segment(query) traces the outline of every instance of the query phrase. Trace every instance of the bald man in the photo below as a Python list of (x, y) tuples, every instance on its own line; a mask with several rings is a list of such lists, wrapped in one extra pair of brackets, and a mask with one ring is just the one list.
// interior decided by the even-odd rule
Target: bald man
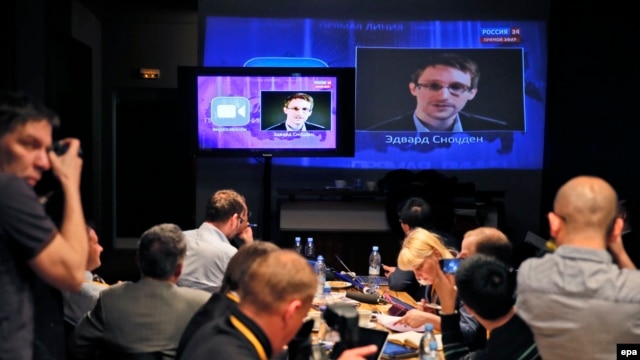
[(542, 358), (546, 360), (563, 359), (616, 359), (616, 344), (640, 344), (640, 272), (628, 269), (621, 269), (606, 250), (609, 244), (617, 240), (622, 230), (623, 221), (617, 214), (617, 195), (613, 188), (601, 178), (589, 176), (579, 176), (565, 183), (556, 194), (553, 211), (548, 214), (550, 233), (558, 246), (556, 251), (541, 258), (527, 259), (520, 267), (517, 280), (517, 312), (532, 329)]
[(511, 266), (512, 246), (506, 235), (501, 231), (496, 228), (490, 227), (480, 227), (466, 232), (462, 241), (461, 250), (458, 256), (460, 258), (466, 258), (476, 254), (482, 254), (494, 257), (506, 264)]

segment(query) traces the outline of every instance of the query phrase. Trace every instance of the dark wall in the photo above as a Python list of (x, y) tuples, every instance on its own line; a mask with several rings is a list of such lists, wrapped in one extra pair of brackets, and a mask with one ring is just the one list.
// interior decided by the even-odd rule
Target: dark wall
[[(555, 191), (564, 182), (577, 174), (595, 174), (609, 180), (627, 202), (632, 228), (640, 228), (635, 219), (640, 210), (639, 176), (635, 169), (640, 161), (636, 155), (636, 87), (639, 82), (637, 58), (639, 44), (637, 20), (631, 18), (634, 11), (625, 1), (613, 0), (605, 4), (580, 1), (555, 1), (551, 3), (549, 35), (549, 56), (548, 111), (545, 146), (545, 161), (543, 174), (489, 172), (482, 174), (453, 174), (465, 181), (479, 179), (479, 188), (483, 190), (499, 190), (492, 187), (516, 183), (514, 190), (519, 195), (506, 201), (507, 223), (520, 234), (528, 229), (547, 236), (545, 213), (550, 210)], [(103, 103), (96, 136), (102, 140), (102, 162), (98, 164), (104, 183), (102, 187), (101, 222), (109, 225), (114, 215), (114, 195), (111, 182), (114, 166), (114, 96), (122, 88), (172, 88), (176, 86), (175, 71), (178, 65), (197, 65), (197, 26), (194, 22), (196, 13), (185, 14), (169, 13), (153, 17), (109, 13), (100, 15), (103, 47), (102, 69), (90, 68), (93, 73), (98, 72), (102, 80)], [(59, 91), (44, 84), (65, 77), (58, 74), (52, 79), (45, 64), (56, 52), (44, 55), (50, 34), (72, 37), (65, 29), (70, 20), (57, 10), (52, 13), (58, 21), (44, 20), (45, 3), (40, 0), (18, 1), (9, 1), (9, 12), (3, 12), (3, 35), (0, 45), (11, 55), (1, 63), (0, 81), (3, 87), (30, 89), (47, 100), (47, 93)], [(219, 168), (226, 163), (209, 159), (200, 163), (194, 170), (210, 169), (196, 189), (195, 209), (179, 209), (167, 203), (165, 217), (170, 218), (178, 212), (200, 213), (202, 200), (220, 181), (223, 185), (237, 187), (247, 194), (254, 206), (259, 206), (262, 165), (254, 162), (243, 169)], [(300, 181), (306, 184), (328, 185), (337, 177), (375, 179), (383, 174), (354, 170), (310, 171), (310, 175), (302, 174), (300, 169), (274, 169), (275, 176), (290, 185)], [(163, 78), (154, 85), (131, 77), (131, 70), (148, 66), (161, 68)], [(640, 256), (633, 230), (625, 241), (637, 263)], [(70, 9), (69, 1), (52, 2)], [(112, 228), (107, 241), (116, 235)], [(169, 128), (174, 124), (157, 124)], [(79, 53), (87, 53), (78, 46)]]
[[(640, 44), (637, 40), (640, 31), (629, 4), (617, 0), (612, 2), (553, 1), (551, 5), (548, 98), (548, 113), (546, 133), (542, 201), (543, 213), (551, 210), (554, 193), (567, 179), (580, 174), (590, 174), (600, 176), (609, 181), (618, 191), (620, 198), (626, 199), (632, 228), (640, 229), (640, 206), (640, 175), (637, 170), (640, 164), (640, 159), (637, 155), (637, 87), (640, 80), (637, 55), (640, 49)], [(625, 244), (636, 263), (640, 263), (640, 250), (637, 233), (632, 231), (625, 239)]]

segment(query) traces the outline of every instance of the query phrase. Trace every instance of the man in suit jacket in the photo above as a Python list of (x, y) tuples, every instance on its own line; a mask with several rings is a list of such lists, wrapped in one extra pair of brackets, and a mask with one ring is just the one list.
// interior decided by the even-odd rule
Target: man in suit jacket
[(181, 335), (192, 316), (208, 299), (210, 295), (207, 291), (176, 286), (176, 282), (181, 273), (186, 250), (186, 245), (182, 231), (176, 224), (161, 224), (148, 229), (140, 238), (136, 257), (141, 273), (141, 279), (137, 282), (124, 282), (102, 291), (95, 307), (81, 319), (76, 328), (71, 342), (71, 352), (78, 359), (93, 359), (98, 351), (109, 351), (114, 354), (161, 353), (164, 358), (174, 358)]
[(314, 102), (313, 98), (309, 95), (304, 93), (297, 93), (288, 97), (285, 101), (283, 110), (286, 115), (286, 120), (266, 129), (268, 131), (310, 131), (327, 130), (323, 126), (311, 123), (307, 121), (312, 113)]
[(366, 129), (376, 131), (407, 131), (430, 132), (455, 132), (509, 130), (506, 122), (492, 118), (461, 112), (467, 102), (473, 100), (477, 93), (480, 73), (476, 62), (459, 54), (452, 53), (436, 54), (429, 58), (421, 68), (412, 75), (409, 87), (411, 94), (416, 97), (417, 105), (413, 112), (380, 123)]

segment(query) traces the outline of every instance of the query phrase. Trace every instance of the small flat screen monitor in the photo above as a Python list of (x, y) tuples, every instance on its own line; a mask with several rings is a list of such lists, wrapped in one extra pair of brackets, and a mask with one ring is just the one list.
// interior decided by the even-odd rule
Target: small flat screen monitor
[(346, 157), (354, 155), (354, 133), (355, 68), (228, 67), (184, 67), (179, 70), (180, 87), (185, 97), (186, 105), (194, 125), (195, 151), (197, 155), (308, 157)]

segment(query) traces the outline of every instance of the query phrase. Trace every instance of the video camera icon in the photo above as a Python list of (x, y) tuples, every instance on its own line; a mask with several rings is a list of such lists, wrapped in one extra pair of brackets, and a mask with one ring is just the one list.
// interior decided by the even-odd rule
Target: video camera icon
[(242, 97), (216, 97), (211, 100), (211, 118), (213, 123), (219, 126), (243, 126), (249, 123), (250, 107), (249, 99)]

